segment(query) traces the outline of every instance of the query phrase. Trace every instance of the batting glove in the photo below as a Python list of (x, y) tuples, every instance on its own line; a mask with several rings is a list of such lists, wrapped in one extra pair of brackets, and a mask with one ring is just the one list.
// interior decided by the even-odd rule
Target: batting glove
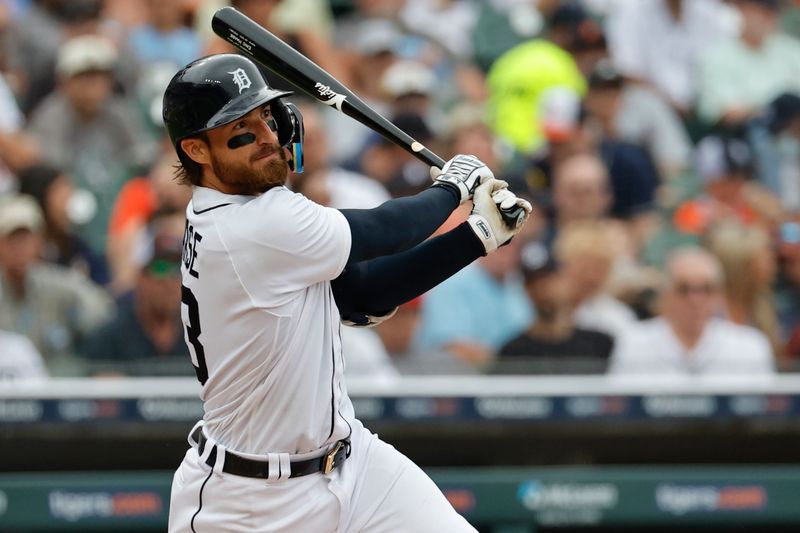
[(385, 321), (394, 316), (398, 309), (398, 307), (396, 307), (383, 315), (371, 315), (364, 313), (356, 312), (352, 313), (347, 316), (341, 316), (341, 323), (344, 325), (354, 327), (372, 327)]
[[(521, 229), (532, 211), (532, 206), (528, 201), (517, 197), (514, 193), (507, 189), (508, 184), (503, 180), (490, 179), (476, 188), (473, 200), (473, 209), (467, 221), (476, 235), (482, 243), (487, 254), (510, 241)], [(509, 212), (517, 207), (522, 208), (524, 214), (516, 220), (515, 224), (512, 228), (505, 222), (501, 214), (501, 210)]]
[(476, 156), (459, 154), (446, 162), (442, 169), (432, 166), (430, 172), (435, 186), (456, 187), (460, 196), (460, 204), (472, 198), (477, 186), (494, 177), (492, 171), (481, 161)]

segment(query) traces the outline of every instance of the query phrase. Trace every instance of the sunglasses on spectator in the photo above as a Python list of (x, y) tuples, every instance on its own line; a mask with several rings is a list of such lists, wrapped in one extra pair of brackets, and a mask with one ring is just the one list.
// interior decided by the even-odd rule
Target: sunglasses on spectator
[(685, 282), (678, 282), (673, 286), (676, 293), (682, 296), (686, 296), (692, 293), (697, 293), (705, 295), (709, 295), (715, 293), (718, 288), (716, 284), (712, 283), (696, 283), (696, 284)]

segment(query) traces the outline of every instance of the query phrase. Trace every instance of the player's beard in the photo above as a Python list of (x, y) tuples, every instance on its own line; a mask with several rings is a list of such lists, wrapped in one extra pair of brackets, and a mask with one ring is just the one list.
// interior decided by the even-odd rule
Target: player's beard
[[(274, 145), (258, 152), (245, 163), (224, 161), (211, 153), (211, 166), (216, 176), (236, 194), (249, 195), (258, 195), (276, 186), (284, 185), (288, 177), (288, 163), (283, 149)], [(276, 155), (267, 159), (256, 159), (273, 149)]]

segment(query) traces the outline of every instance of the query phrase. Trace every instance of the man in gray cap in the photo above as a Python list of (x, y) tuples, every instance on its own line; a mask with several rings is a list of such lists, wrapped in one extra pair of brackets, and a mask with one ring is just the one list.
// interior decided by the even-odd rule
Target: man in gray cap
[(58, 371), (71, 353), (77, 340), (105, 319), (111, 310), (110, 300), (104, 290), (76, 272), (60, 266), (48, 264), (40, 260), (43, 220), (41, 210), (33, 199), (24, 195), (10, 195), (0, 199), (0, 328), (17, 332), (27, 336), (43, 356), (51, 371)]

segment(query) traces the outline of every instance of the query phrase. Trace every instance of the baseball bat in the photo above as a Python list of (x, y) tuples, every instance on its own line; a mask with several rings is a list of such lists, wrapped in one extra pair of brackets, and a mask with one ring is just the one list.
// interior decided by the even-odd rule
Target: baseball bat
[[(427, 165), (443, 168), (445, 161), (373, 109), (326, 71), (263, 27), (233, 7), (222, 7), (212, 17), (212, 28), (215, 33), (259, 63), (323, 104), (330, 106), (347, 115), (401, 147)], [(501, 213), (510, 227), (515, 227), (524, 215), (523, 209), (518, 207), (511, 211)]]

